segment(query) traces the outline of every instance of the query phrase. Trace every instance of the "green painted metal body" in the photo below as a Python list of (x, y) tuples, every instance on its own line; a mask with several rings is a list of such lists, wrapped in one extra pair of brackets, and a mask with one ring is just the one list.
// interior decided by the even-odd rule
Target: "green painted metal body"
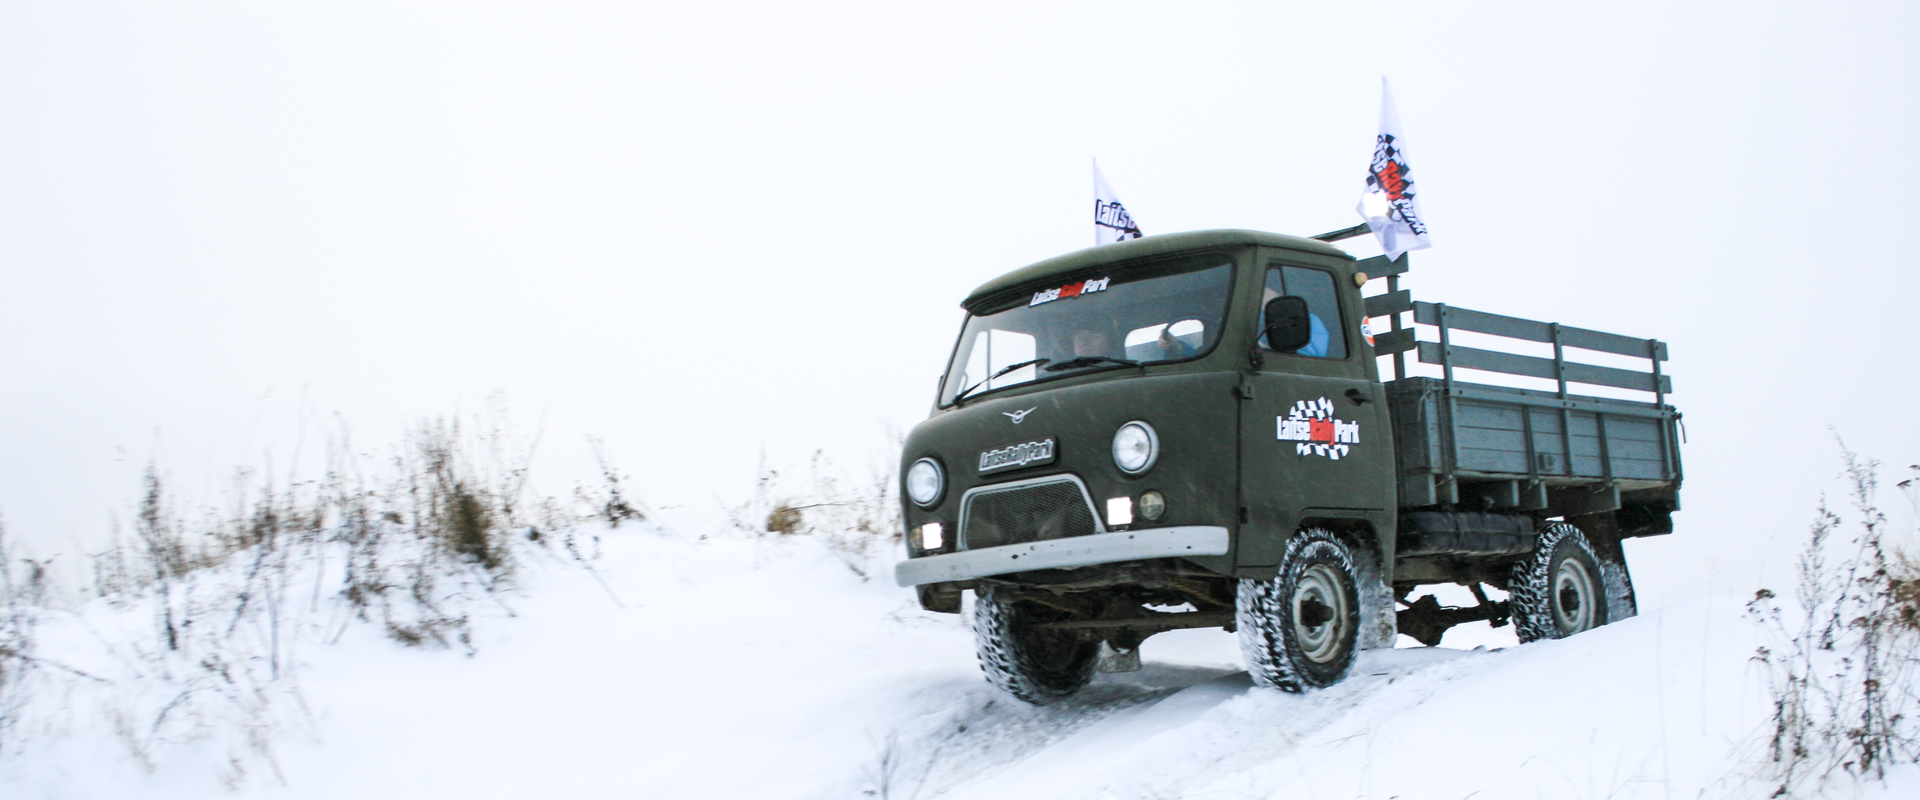
[[(998, 307), (1051, 285), (1178, 254), (1204, 252), (1232, 259), (1234, 276), (1229, 307), (1214, 348), (1194, 360), (1132, 367), (1118, 365), (997, 389), (935, 408), (905, 439), (901, 472), (920, 458), (934, 458), (943, 467), (947, 488), (930, 509), (902, 499), (908, 531), (936, 521), (950, 534), (938, 551), (922, 551), (918, 537), (908, 536), (910, 558), (966, 548), (958, 536), (963, 497), (976, 488), (1060, 475), (1077, 477), (1098, 516), (1109, 498), (1137, 499), (1149, 489), (1165, 495), (1167, 511), (1160, 520), (1136, 520), (1131, 528), (1201, 525), (1228, 528), (1233, 543), (1227, 555), (1190, 558), (1191, 567), (1222, 577), (1263, 578), (1274, 575), (1288, 538), (1308, 523), (1331, 523), (1374, 539), (1386, 584), (1392, 584), (1397, 521), (1406, 507), (1453, 507), (1463, 487), (1476, 506), (1536, 514), (1619, 509), (1620, 497), (1677, 504), (1678, 452), (1668, 433), (1676, 416), (1669, 406), (1577, 397), (1561, 392), (1550, 396), (1484, 386), (1473, 397), (1447, 393), (1470, 389), (1451, 380), (1404, 379), (1385, 386), (1360, 324), (1376, 312), (1408, 303), (1404, 292), (1363, 299), (1354, 258), (1322, 241), (1262, 232), (1223, 230), (1157, 236), (1079, 251), (1013, 271), (978, 287), (963, 304), (972, 314)], [(1346, 359), (1269, 352), (1259, 346), (1263, 280), (1268, 268), (1285, 265), (1331, 273), (1343, 321), (1331, 334), (1344, 340)], [(1116, 429), (1134, 419), (1152, 424), (1161, 442), (1159, 459), (1141, 475), (1127, 475), (1115, 465), (1110, 449)], [(1634, 440), (1632, 475), (1594, 470), (1593, 449), (1610, 439), (1593, 410), (1626, 413), (1616, 425)], [(980, 453), (1050, 439), (1056, 443), (1053, 461), (981, 475)], [(1401, 351), (1416, 349), (1411, 332), (1379, 337)], [(1337, 421), (1343, 448), (1322, 445), (1326, 428)], [(1541, 456), (1555, 447), (1575, 457), (1564, 464)], [(1574, 436), (1554, 439), (1553, 430), (1573, 430)]]

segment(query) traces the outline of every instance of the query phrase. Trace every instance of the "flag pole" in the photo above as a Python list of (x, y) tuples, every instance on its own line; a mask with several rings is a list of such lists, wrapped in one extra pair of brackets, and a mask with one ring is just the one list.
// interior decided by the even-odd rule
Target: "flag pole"
[(1371, 233), (1370, 225), (1366, 223), (1349, 228), (1320, 234), (1310, 237), (1311, 239), (1324, 242), (1335, 242), (1357, 237)]

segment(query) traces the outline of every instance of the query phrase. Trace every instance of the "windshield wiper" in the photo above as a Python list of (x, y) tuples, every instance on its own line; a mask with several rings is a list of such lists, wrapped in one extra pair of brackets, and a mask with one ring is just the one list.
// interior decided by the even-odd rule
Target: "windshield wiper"
[(1013, 364), (1001, 369), (984, 379), (963, 390), (954, 397), (955, 404), (964, 399), (975, 390), (993, 380), (1016, 370), (1030, 366), (1048, 364), (1052, 359), (1044, 358), (1036, 358), (1030, 360)]
[(1044, 367), (1045, 371), (1053, 372), (1105, 363), (1135, 367), (1141, 366), (1142, 362), (1128, 359), (1103, 356), (1082, 356)]

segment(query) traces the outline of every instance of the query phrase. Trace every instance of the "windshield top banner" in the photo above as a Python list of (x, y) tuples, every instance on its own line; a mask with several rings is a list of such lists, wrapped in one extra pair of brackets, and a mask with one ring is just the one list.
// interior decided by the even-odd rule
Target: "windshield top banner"
[(1068, 284), (1064, 286), (1035, 293), (1029, 304), (1030, 307), (1060, 299), (1070, 298), (1091, 293), (1105, 291), (1109, 285), (1110, 277), (1100, 279), (1091, 279)]

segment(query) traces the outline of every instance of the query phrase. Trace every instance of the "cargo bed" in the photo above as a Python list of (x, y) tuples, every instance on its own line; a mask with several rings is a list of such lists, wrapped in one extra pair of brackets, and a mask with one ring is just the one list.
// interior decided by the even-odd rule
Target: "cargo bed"
[[(1378, 337), (1377, 354), (1394, 356), (1396, 374), (1405, 375), (1405, 353), (1413, 351), (1421, 362), (1441, 367), (1441, 377), (1403, 377), (1385, 384), (1394, 430), (1399, 502), (1403, 509), (1452, 506), (1473, 510), (1507, 509), (1548, 517), (1604, 513), (1632, 506), (1659, 513), (1675, 511), (1682, 474), (1677, 440), (1679, 413), (1665, 402), (1672, 380), (1660, 370), (1668, 355), (1665, 343), (1433, 304), (1401, 301), (1419, 325), (1431, 326), (1439, 341), (1417, 341), (1414, 327), (1399, 328)], [(1460, 346), (1452, 341), (1457, 330), (1552, 345), (1553, 358)], [(1556, 391), (1533, 390), (1457, 380), (1456, 368), (1555, 381)], [(1643, 371), (1568, 361), (1567, 348), (1645, 359), (1649, 367)], [(1641, 401), (1572, 394), (1569, 384), (1588, 384), (1643, 393), (1649, 400)]]

